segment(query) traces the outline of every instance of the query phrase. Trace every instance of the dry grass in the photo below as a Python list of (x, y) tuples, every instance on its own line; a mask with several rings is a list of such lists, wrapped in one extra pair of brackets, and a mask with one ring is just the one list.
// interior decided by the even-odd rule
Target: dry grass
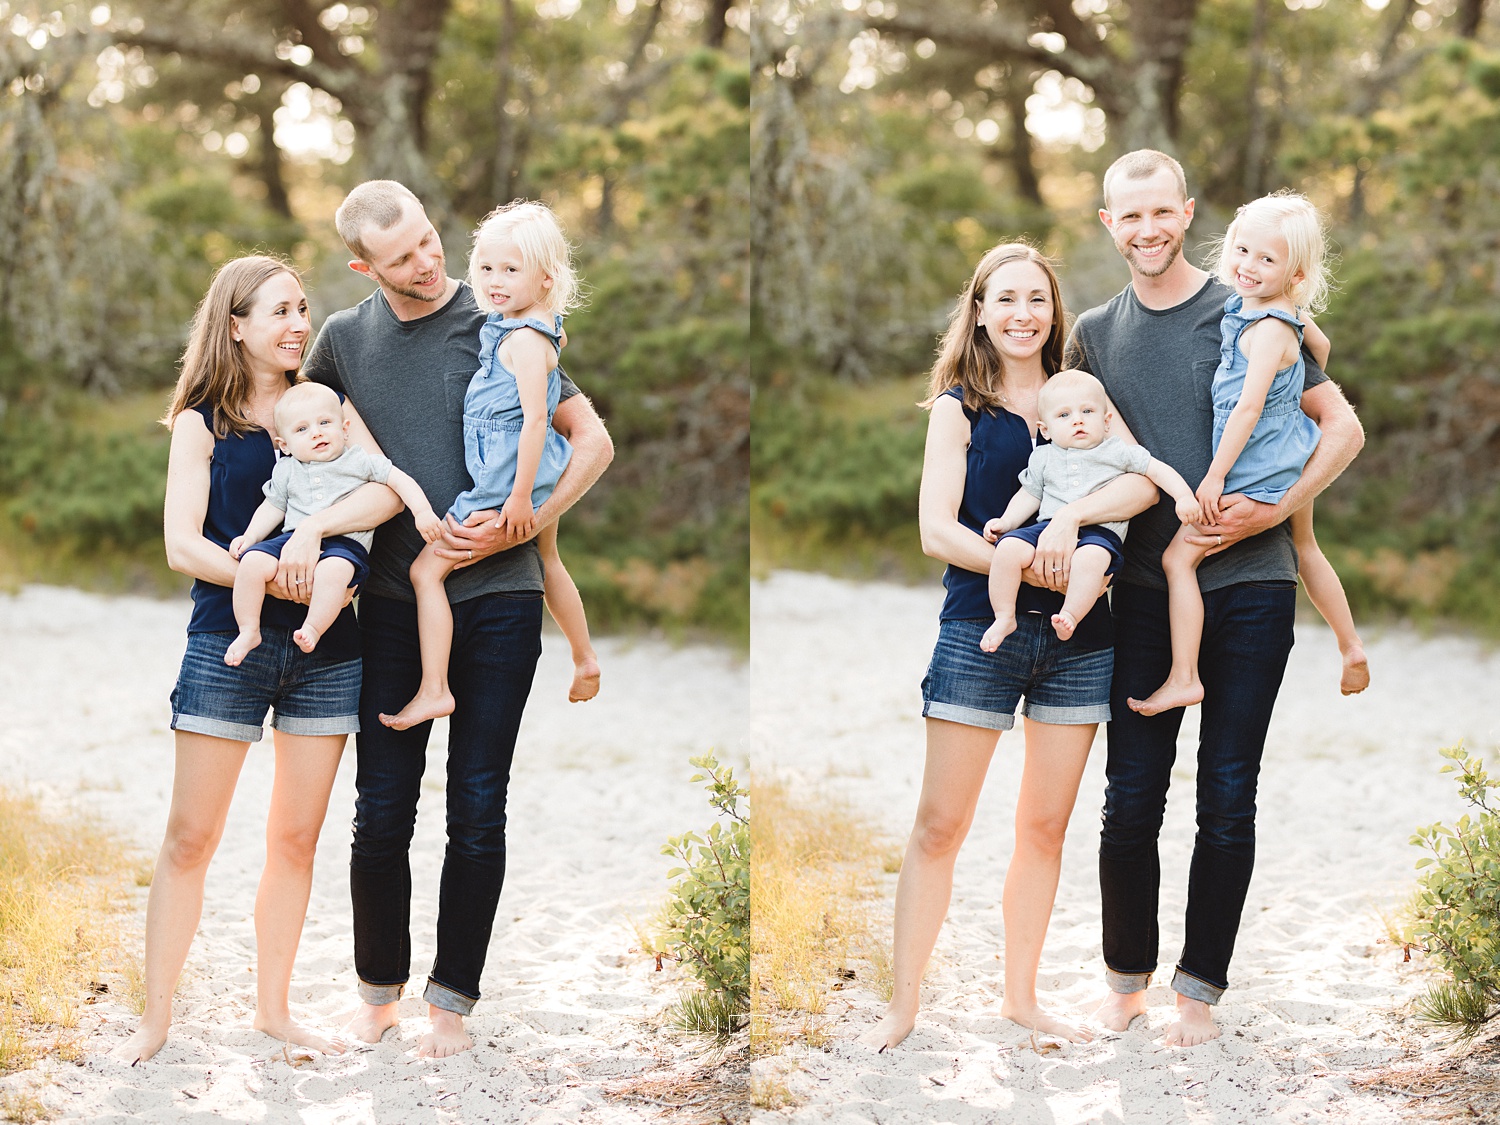
[(775, 1053), (796, 1039), (816, 1048), (827, 1043), (827, 1005), (834, 994), (856, 980), (888, 996), (891, 974), (883, 942), (876, 942), (871, 933), (871, 901), (878, 895), (881, 875), (900, 865), (888, 843), (854, 813), (829, 801), (795, 796), (784, 783), (775, 780), (754, 785), (752, 904), (752, 1049), (759, 1054)]
[(1407, 1099), (1400, 1109), (1403, 1121), (1500, 1121), (1500, 1045), (1492, 1040), (1435, 1061), (1396, 1063), (1354, 1080), (1355, 1086)]

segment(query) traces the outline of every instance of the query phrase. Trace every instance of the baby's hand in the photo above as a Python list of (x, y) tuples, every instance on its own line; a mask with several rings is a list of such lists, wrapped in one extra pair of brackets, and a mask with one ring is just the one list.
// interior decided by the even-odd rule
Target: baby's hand
[(1194, 497), (1187, 497), (1176, 501), (1175, 509), (1178, 518), (1184, 524), (1195, 524), (1205, 522), (1205, 518), (1201, 506)]
[(998, 518), (992, 518), (985, 523), (983, 530), (984, 538), (989, 542), (996, 543), (1005, 530), (1002, 519)]
[(495, 525), (498, 528), (509, 526), (515, 533), (528, 534), (532, 530), (535, 520), (535, 512), (529, 498), (513, 493), (503, 506)]
[(435, 543), (442, 535), (445, 528), (444, 521), (430, 509), (422, 513), (413, 514), (416, 528), (426, 543)]
[(245, 536), (238, 536), (233, 539), (229, 547), (229, 552), (232, 559), (238, 561), (247, 545), (245, 541)]

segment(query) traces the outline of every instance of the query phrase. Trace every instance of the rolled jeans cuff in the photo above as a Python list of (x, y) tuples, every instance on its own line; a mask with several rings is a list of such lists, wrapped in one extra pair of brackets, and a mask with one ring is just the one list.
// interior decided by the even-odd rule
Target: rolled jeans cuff
[(1211, 1005), (1217, 1005), (1225, 989), (1211, 984), (1185, 972), (1179, 967), (1175, 972), (1171, 986), (1175, 993)]
[(478, 998), (467, 996), (437, 982), (429, 976), (423, 997), (426, 1002), (435, 1007), (463, 1016), (469, 1016)]
[(1118, 972), (1106, 966), (1106, 982), (1112, 992), (1124, 994), (1133, 993), (1146, 990), (1150, 985), (1152, 973), (1126, 973)]
[(358, 985), (358, 993), (362, 1001), (371, 1005), (380, 1006), (396, 1002), (401, 999), (405, 986), (404, 982), (396, 984), (382, 985), (373, 984), (360, 979)]

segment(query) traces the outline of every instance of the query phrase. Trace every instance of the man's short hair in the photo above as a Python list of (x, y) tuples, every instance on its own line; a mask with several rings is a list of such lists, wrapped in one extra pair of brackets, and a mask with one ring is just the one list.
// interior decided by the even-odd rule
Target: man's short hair
[(401, 220), (407, 202), (422, 207), (414, 193), (400, 183), (392, 180), (371, 180), (356, 186), (346, 197), (336, 212), (335, 221), (337, 231), (348, 250), (361, 260), (369, 261), (369, 252), (363, 240), (363, 234), (371, 225), (381, 230), (388, 230)]
[(1168, 169), (1173, 173), (1181, 198), (1185, 202), (1188, 197), (1184, 171), (1180, 163), (1169, 154), (1153, 149), (1139, 149), (1126, 154), (1110, 165), (1103, 178), (1103, 193), (1105, 209), (1110, 209), (1113, 186), (1122, 179), (1139, 180), (1150, 178), (1162, 169)]

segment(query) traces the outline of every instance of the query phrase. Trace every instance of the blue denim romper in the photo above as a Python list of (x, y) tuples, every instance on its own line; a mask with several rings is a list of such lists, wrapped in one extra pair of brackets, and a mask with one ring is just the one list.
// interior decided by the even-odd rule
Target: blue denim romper
[[(555, 317), (551, 326), (536, 318), (512, 319), (490, 314), (480, 331), (480, 366), (466, 390), (463, 412), (465, 461), (474, 486), (456, 497), (449, 511), (461, 522), (474, 512), (488, 509), (499, 510), (512, 492), (515, 482), (520, 435), (524, 418), (515, 376), (497, 360), (497, 347), (511, 333), (525, 326), (545, 335), (557, 349), (560, 345), (563, 318)], [(555, 365), (548, 374), (546, 437), (532, 492), (532, 505), (537, 508), (549, 497), (571, 457), (571, 445), (552, 428), (552, 418), (561, 397), (561, 368)]]
[[(1294, 363), (1276, 373), (1259, 418), (1245, 446), (1228, 473), (1223, 493), (1241, 493), (1257, 501), (1276, 504), (1299, 478), (1322, 434), (1315, 423), (1299, 407), (1304, 385), (1305, 361), (1300, 352)], [(1221, 325), (1221, 359), (1212, 381), (1213, 413), (1212, 447), (1216, 455), (1230, 414), (1241, 398), (1249, 360), (1236, 345), (1244, 328), (1270, 315), (1293, 326), (1301, 343), (1303, 323), (1274, 308), (1242, 316), (1242, 298), (1236, 294), (1227, 299)]]

